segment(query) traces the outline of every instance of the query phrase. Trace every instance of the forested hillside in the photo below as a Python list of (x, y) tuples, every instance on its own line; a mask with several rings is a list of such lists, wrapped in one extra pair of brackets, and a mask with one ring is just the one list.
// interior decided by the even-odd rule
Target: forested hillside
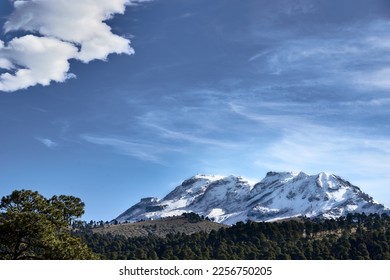
[(188, 235), (182, 233), (174, 234), (169, 234), (164, 238), (152, 235), (142, 237), (130, 238), (120, 235), (92, 233), (90, 229), (86, 228), (77, 232), (94, 252), (100, 255), (104, 259), (271, 259), (390, 259), (390, 220), (389, 216), (373, 214), (369, 215), (361, 214), (354, 214), (334, 220), (312, 220), (306, 219), (285, 221), (277, 223), (247, 221), (246, 223), (240, 222), (228, 228), (222, 228), (217, 231), (213, 229), (210, 233), (200, 232)]

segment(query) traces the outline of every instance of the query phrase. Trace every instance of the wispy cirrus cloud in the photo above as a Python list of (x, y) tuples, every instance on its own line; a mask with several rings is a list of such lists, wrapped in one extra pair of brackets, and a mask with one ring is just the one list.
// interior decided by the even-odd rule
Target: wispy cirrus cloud
[(137, 158), (141, 160), (155, 163), (160, 164), (165, 164), (165, 163), (162, 157), (163, 154), (169, 152), (181, 152), (179, 149), (171, 147), (166, 146), (162, 144), (154, 143), (148, 143), (144, 141), (136, 141), (125, 138), (119, 137), (96, 136), (94, 135), (81, 135), (82, 139), (90, 143), (103, 146), (107, 146), (113, 148), (116, 152), (120, 154)]
[(36, 137), (35, 139), (44, 145), (48, 148), (53, 149), (57, 147), (58, 147), (58, 143), (48, 138), (46, 138)]
[(27, 1), (13, 0), (14, 10), (4, 25), (5, 32), (12, 35), (16, 32), (22, 31), (30, 34), (20, 37), (15, 33), (15, 37), (7, 42), (0, 41), (0, 67), (5, 73), (0, 74), (0, 91), (10, 92), (30, 87), (38, 84), (46, 86), (52, 81), (62, 82), (75, 76), (69, 72), (69, 59), (75, 59), (87, 63), (95, 59), (106, 60), (108, 55), (113, 53), (130, 55), (134, 53), (129, 40), (113, 33), (110, 27), (104, 22), (117, 14), (123, 14), (127, 5), (138, 3), (144, 1), (126, 0), (82, 0), (31, 0)]
[[(288, 112), (270, 114), (261, 112), (258, 108), (254, 110), (253, 105), (236, 104), (232, 103), (231, 108), (238, 116), (259, 124), (266, 133), (272, 133), (276, 135), (273, 140), (266, 143), (262, 143), (261, 147), (251, 146), (255, 153), (248, 159), (253, 161), (257, 166), (267, 170), (284, 170), (303, 171), (313, 173), (324, 171), (332, 172), (347, 178), (355, 178), (355, 184), (370, 188), (374, 191), (376, 186), (385, 186), (390, 178), (388, 171), (390, 167), (388, 159), (390, 155), (390, 141), (386, 135), (380, 135), (373, 133), (366, 127), (349, 127), (342, 123), (333, 122), (325, 123), (319, 123), (307, 116), (293, 114), (294, 109)], [(382, 106), (386, 100), (374, 101), (363, 106)], [(352, 107), (357, 104), (348, 104)]]
[(240, 145), (231, 141), (226, 140), (222, 139), (207, 137), (189, 133), (187, 132), (177, 131), (163, 127), (159, 125), (148, 125), (148, 127), (155, 129), (158, 133), (159, 137), (170, 139), (177, 141), (184, 141), (196, 145), (204, 145), (217, 147), (222, 148), (236, 148), (240, 147)]
[[(289, 26), (271, 33), (266, 30), (253, 31), (253, 38), (262, 38), (262, 43), (258, 51), (247, 57), (252, 67), (256, 68), (259, 74), (267, 78), (270, 84), (276, 81), (277, 85), (304, 88), (332, 87), (343, 88), (347, 91), (356, 90), (370, 91), (385, 90), (390, 88), (388, 81), (390, 56), (388, 55), (390, 48), (390, 35), (389, 31), (390, 21), (386, 18), (372, 18), (364, 16), (357, 18), (341, 20), (340, 25), (330, 25), (325, 27), (321, 21), (312, 20), (313, 28), (299, 28), (299, 22), (295, 25)], [(321, 1), (316, 12), (325, 12), (323, 9), (326, 1)], [(372, 6), (377, 6), (379, 1)], [(316, 16), (315, 12), (312, 17)]]
[(355, 76), (356, 80), (355, 79), (356, 84), (360, 85), (366, 88), (372, 89), (376, 89), (389, 90), (390, 88), (390, 79), (389, 81), (390, 73), (390, 67), (386, 67), (373, 71), (369, 73), (365, 72), (361, 73), (357, 73)]

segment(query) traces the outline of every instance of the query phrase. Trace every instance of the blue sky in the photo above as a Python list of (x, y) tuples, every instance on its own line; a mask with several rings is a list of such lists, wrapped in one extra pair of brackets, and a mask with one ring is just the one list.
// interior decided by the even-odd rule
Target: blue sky
[(100, 0), (46, 0), (12, 1), (1, 0), (0, 5), (0, 108), (0, 197), (17, 188), (34, 189), (45, 195), (66, 194), (78, 196), (86, 203), (85, 220), (110, 220), (145, 196), (161, 197), (186, 178), (199, 173), (243, 176), (254, 181), (261, 180), (267, 171), (302, 171), (312, 175), (324, 171), (340, 175), (389, 207), (390, 199), (390, 2), (383, 0), (321, 0), (317, 1), (301, 0), (156, 0), (152, 1)]

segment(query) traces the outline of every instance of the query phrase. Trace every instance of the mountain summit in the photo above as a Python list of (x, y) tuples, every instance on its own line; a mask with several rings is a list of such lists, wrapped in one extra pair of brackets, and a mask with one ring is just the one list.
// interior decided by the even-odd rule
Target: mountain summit
[(251, 220), (256, 221), (269, 221), (299, 216), (313, 217), (336, 218), (351, 213), (390, 213), (390, 209), (374, 201), (373, 198), (363, 192), (357, 187), (335, 175), (326, 173), (320, 173), (316, 175), (308, 175), (302, 172), (298, 173), (288, 172), (268, 172), (263, 180), (255, 184), (249, 182), (242, 177), (197, 175), (186, 180), (162, 199), (152, 197), (140, 199), (142, 200), (130, 208), (116, 218), (118, 222), (133, 221), (179, 215), (185, 212), (194, 212), (224, 224), (234, 224), (239, 221)]

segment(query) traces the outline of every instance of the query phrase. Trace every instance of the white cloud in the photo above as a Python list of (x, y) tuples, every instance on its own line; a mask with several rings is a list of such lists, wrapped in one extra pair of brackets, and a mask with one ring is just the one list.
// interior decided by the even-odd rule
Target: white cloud
[(4, 58), (0, 58), (0, 68), (8, 70), (11, 70), (12, 68), (12, 64), (8, 59)]
[(95, 59), (105, 60), (110, 53), (133, 55), (134, 51), (130, 46), (129, 40), (112, 33), (111, 28), (104, 22), (117, 14), (123, 14), (127, 5), (144, 1), (122, 0), (31, 0), (27, 1), (13, 0), (15, 9), (4, 26), (5, 32), (20, 31), (38, 33), (39, 37), (35, 35), (27, 35), (20, 38), (14, 38), (9, 43), (0, 42), (0, 69), (4, 69), (8, 72), (0, 76), (0, 91), (14, 91), (38, 84), (47, 85), (52, 81), (62, 82), (73, 75), (68, 73), (70, 59), (77, 59), (86, 63)]

